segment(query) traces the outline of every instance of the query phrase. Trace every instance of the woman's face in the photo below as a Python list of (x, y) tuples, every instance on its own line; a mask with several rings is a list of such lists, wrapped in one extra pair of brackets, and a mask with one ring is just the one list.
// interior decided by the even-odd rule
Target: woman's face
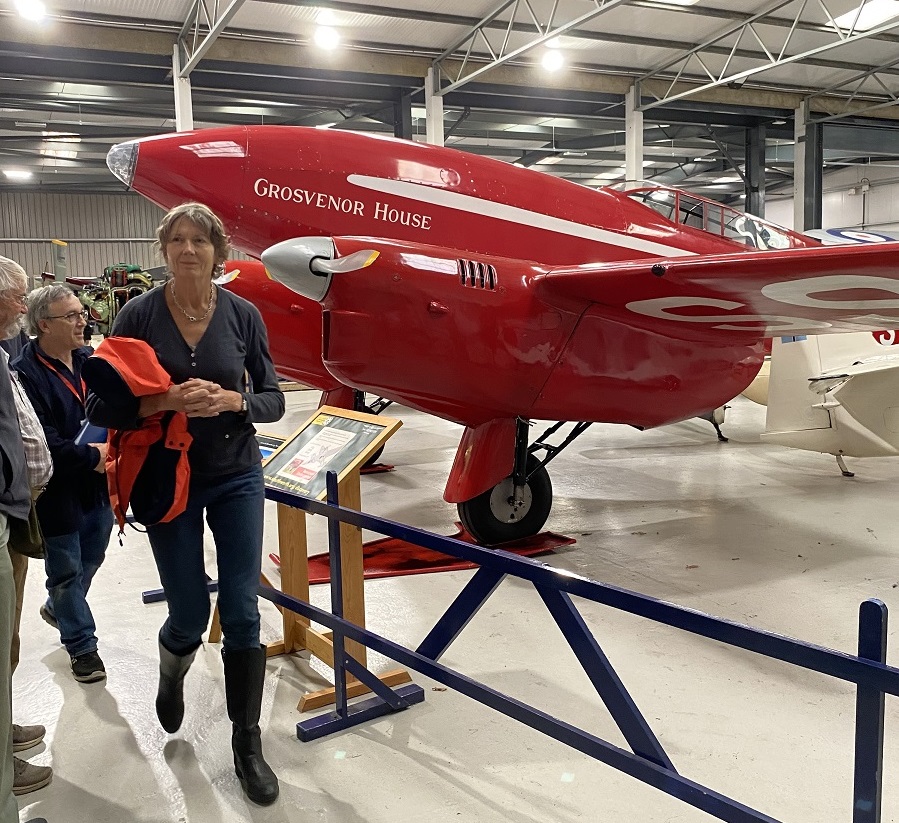
[(184, 276), (191, 277), (206, 276), (211, 277), (216, 262), (214, 246), (207, 231), (183, 216), (174, 223), (165, 249), (165, 258), (170, 270), (175, 277)]

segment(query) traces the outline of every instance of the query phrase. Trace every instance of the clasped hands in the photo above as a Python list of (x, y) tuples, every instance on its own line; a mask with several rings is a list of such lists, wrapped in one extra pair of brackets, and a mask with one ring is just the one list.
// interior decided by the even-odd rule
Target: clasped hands
[(218, 383), (198, 378), (191, 378), (183, 383), (170, 387), (166, 393), (171, 408), (177, 411), (184, 411), (188, 417), (214, 417), (225, 411), (240, 411), (242, 403), (242, 396), (238, 392), (222, 388)]

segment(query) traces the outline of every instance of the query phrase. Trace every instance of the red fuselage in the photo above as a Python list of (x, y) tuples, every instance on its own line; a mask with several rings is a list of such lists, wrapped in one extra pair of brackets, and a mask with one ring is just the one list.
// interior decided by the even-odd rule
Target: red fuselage
[[(533, 290), (534, 278), (552, 266), (738, 252), (746, 248), (711, 231), (679, 223), (617, 191), (589, 189), (549, 176), (450, 149), (347, 132), (287, 127), (234, 127), (183, 133), (140, 141), (131, 187), (166, 209), (190, 199), (205, 202), (221, 216), (237, 247), (254, 256), (284, 239), (312, 235), (363, 237), (339, 244), (350, 251), (366, 247), (365, 238), (396, 243), (395, 251), (370, 269), (337, 279), (325, 300), (324, 330), (320, 306), (267, 278), (261, 268), (250, 266), (228, 286), (260, 307), (267, 324), (278, 372), (326, 390), (340, 381), (474, 427), (497, 416), (620, 422), (650, 427), (687, 417), (722, 404), (748, 385), (762, 361), (761, 336), (745, 335), (726, 344), (678, 342), (586, 301), (545, 303)], [(459, 260), (477, 262), (478, 254), (498, 259), (494, 288), (466, 284), (458, 272)], [(788, 235), (791, 245), (806, 245), (798, 235)], [(413, 251), (421, 243), (431, 251), (424, 254)]]

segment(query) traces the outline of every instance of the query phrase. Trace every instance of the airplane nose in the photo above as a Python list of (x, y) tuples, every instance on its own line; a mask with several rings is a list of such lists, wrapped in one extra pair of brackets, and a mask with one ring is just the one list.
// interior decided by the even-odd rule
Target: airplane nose
[(133, 182), (139, 147), (137, 140), (114, 145), (107, 154), (107, 166), (113, 174), (130, 188)]
[(266, 268), (273, 278), (294, 292), (319, 302), (325, 297), (331, 282), (331, 273), (318, 273), (312, 269), (313, 262), (320, 259), (331, 260), (335, 254), (333, 240), (325, 237), (304, 237), (291, 239), (274, 245), (262, 252), (262, 259)]

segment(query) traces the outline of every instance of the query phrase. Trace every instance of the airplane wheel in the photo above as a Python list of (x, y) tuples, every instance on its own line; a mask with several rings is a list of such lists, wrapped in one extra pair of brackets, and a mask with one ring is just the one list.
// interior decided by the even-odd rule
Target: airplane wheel
[(362, 467), (363, 468), (367, 468), (376, 464), (377, 464), (382, 454), (384, 449), (384, 445), (382, 445), (366, 460)]
[(529, 478), (523, 491), (523, 500), (517, 507), (511, 502), (514, 489), (511, 475), (490, 489), (470, 500), (457, 504), (458, 513), (463, 524), (468, 531), (480, 544), (491, 545), (530, 537), (538, 533), (548, 518), (552, 504), (552, 484), (548, 473), (534, 456), (528, 456), (527, 468)]

